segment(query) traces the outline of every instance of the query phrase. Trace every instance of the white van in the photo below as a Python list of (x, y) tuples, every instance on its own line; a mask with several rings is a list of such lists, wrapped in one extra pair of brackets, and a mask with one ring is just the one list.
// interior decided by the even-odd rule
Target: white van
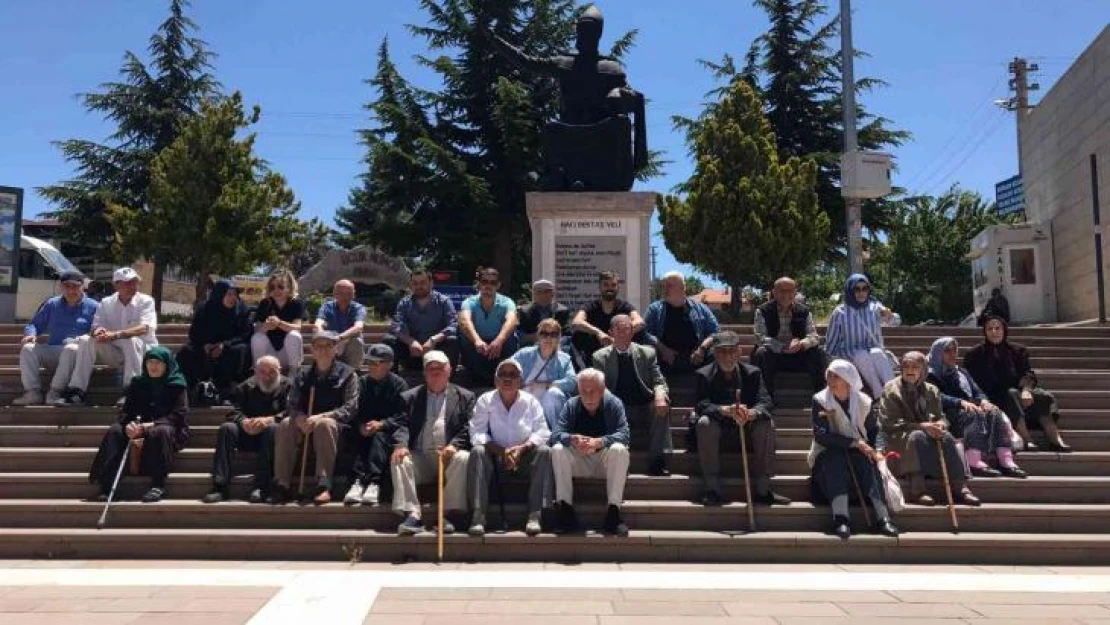
[(64, 255), (49, 243), (23, 234), (20, 241), (20, 250), (18, 266), (18, 288), (16, 306), (16, 319), (25, 321), (33, 317), (42, 302), (48, 298), (61, 293), (58, 277), (65, 271), (79, 271)]

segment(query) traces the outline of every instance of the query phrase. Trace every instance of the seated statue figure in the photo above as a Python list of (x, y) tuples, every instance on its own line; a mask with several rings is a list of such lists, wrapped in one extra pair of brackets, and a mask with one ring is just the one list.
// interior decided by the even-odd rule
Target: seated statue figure
[(600, 56), (599, 48), (604, 22), (601, 12), (591, 5), (579, 18), (576, 25), (576, 53), (546, 57), (537, 57), (526, 54), (492, 32), (485, 31), (499, 52), (522, 69), (557, 77), (560, 87), (560, 118), (546, 125), (543, 140), (546, 167), (539, 184), (543, 191), (627, 191), (631, 189), (636, 174), (647, 165), (647, 150), (644, 96), (629, 87), (623, 67), (617, 61)]

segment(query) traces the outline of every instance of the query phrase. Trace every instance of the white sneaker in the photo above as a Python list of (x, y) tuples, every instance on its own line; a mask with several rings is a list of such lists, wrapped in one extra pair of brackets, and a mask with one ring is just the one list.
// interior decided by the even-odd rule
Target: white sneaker
[(363, 505), (372, 506), (377, 506), (379, 503), (379, 491), (380, 489), (378, 484), (371, 483), (366, 488), (362, 495), (361, 501)]
[(356, 482), (351, 485), (343, 500), (345, 505), (351, 505), (353, 506), (361, 504), (363, 493), (363, 488)]
[(45, 403), (48, 405), (53, 405), (61, 399), (61, 392), (51, 389), (47, 393), (45, 399)]
[(23, 406), (41, 404), (43, 403), (43, 394), (39, 391), (31, 390), (27, 390), (19, 397), (13, 400), (12, 405), (19, 406)]

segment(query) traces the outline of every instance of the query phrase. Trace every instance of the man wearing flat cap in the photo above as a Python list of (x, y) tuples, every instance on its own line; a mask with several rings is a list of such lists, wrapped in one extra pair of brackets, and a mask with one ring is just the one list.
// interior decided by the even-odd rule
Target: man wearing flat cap
[[(766, 389), (759, 369), (740, 362), (740, 337), (733, 331), (721, 331), (714, 336), (713, 347), (714, 362), (695, 371), (697, 385), (695, 427), (698, 454), (705, 485), (703, 505), (721, 505), (724, 501), (721, 479), (720, 456), (722, 448), (739, 453), (739, 428), (744, 427), (749, 450), (748, 459), (754, 501), (758, 503), (785, 505), (791, 501), (773, 492), (770, 481), (775, 473), (776, 433), (772, 417), (773, 401)], [(735, 473), (743, 476), (743, 469), (739, 468)]]
[[(563, 337), (570, 337), (570, 322), (571, 310), (564, 305), (556, 301), (555, 285), (550, 280), (541, 279), (534, 282), (532, 286), (532, 302), (517, 309), (518, 329), (520, 336), (520, 347), (526, 347), (536, 344), (539, 323), (546, 319), (553, 319), (559, 323)], [(569, 339), (560, 342), (569, 344)]]
[[(44, 401), (49, 405), (60, 399), (62, 393), (71, 382), (79, 346), (78, 337), (89, 333), (99, 304), (85, 295), (85, 277), (77, 271), (65, 271), (58, 277), (63, 294), (49, 298), (44, 302), (24, 329), (19, 360), (24, 395), (12, 401), (14, 405), (40, 404), (44, 402), (41, 386), (40, 367), (55, 367), (55, 372)], [(44, 333), (48, 334), (48, 340), (42, 343), (38, 342), (38, 336)]]
[(350, 486), (344, 500), (345, 505), (378, 505), (383, 475), (387, 467), (392, 446), (392, 432), (400, 415), (406, 410), (402, 394), (409, 389), (407, 382), (392, 371), (395, 356), (393, 350), (387, 345), (379, 343), (370, 346), (366, 353), (367, 373), (360, 377), (357, 409), (344, 441), (352, 451), (353, 459), (348, 481)]
[(121, 369), (123, 386), (127, 387), (133, 377), (140, 374), (144, 355), (147, 349), (158, 344), (155, 334), (157, 323), (157, 313), (153, 297), (138, 291), (140, 280), (138, 273), (130, 267), (121, 267), (112, 274), (115, 293), (102, 299), (94, 317), (90, 334), (80, 336), (75, 368), (69, 386), (57, 403), (80, 404), (88, 403), (85, 395), (95, 364), (99, 362)]

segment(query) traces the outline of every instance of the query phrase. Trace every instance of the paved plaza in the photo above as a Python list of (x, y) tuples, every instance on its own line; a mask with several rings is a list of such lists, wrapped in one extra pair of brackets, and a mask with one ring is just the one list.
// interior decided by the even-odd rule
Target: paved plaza
[(1110, 568), (1048, 567), (811, 565), (442, 564), (385, 564), (114, 561), (4, 561), (0, 563), (0, 623), (7, 625), (116, 625), (131, 624), (262, 625), (288, 623), (418, 625), (422, 623), (564, 625), (648, 625), (676, 623), (699, 625), (788, 625), (873, 623), (885, 618), (912, 625), (1023, 624), (1110, 625)]

